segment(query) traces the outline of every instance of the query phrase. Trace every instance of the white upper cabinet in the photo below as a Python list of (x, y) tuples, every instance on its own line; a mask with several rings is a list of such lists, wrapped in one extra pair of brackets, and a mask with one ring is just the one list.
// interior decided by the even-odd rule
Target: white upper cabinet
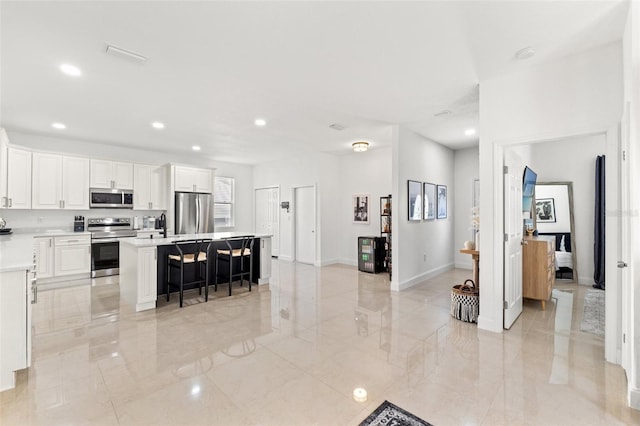
[(166, 188), (166, 167), (162, 166), (155, 166), (139, 164), (134, 164), (134, 209), (139, 210), (166, 210), (165, 196)]
[(16, 209), (31, 209), (31, 186), (32, 154), (30, 151), (9, 147), (7, 150), (7, 194), (2, 204), (4, 207)]
[(89, 198), (90, 162), (87, 158), (69, 157), (63, 157), (62, 180), (62, 197), (64, 209), (74, 209), (78, 210), (85, 209), (89, 209)]
[(71, 157), (35, 152), (33, 156), (33, 176), (32, 209), (71, 209), (76, 210), (89, 208), (89, 159)]
[(8, 145), (9, 140), (4, 129), (0, 128), (0, 208), (6, 208), (8, 203), (7, 190), (7, 185)]
[(185, 192), (189, 192), (212, 193), (212, 171), (209, 169), (201, 169), (188, 167), (176, 166), (175, 169), (175, 191)]
[(133, 189), (133, 163), (117, 162), (105, 160), (93, 160), (92, 158), (90, 166), (90, 185), (94, 188), (108, 188), (129, 189)]

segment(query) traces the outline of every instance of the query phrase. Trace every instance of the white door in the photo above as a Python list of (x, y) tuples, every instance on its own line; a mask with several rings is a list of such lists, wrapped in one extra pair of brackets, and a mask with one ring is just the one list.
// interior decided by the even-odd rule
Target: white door
[(195, 192), (206, 193), (212, 193), (212, 175), (211, 170), (207, 169), (195, 169), (194, 176)]
[(507, 151), (505, 155), (504, 184), (504, 234), (505, 238), (504, 249), (504, 305), (503, 328), (509, 329), (521, 313), (523, 304), (522, 295), (522, 253), (523, 233), (522, 196), (522, 178), (523, 166), (522, 162), (514, 153)]
[(150, 186), (149, 191), (150, 195), (151, 209), (156, 210), (166, 210), (166, 196), (165, 194), (167, 185), (166, 184), (167, 180), (166, 176), (167, 174), (166, 167), (162, 166), (151, 168), (150, 177)]
[(92, 188), (113, 188), (112, 173), (112, 162), (105, 160), (99, 160), (91, 159), (90, 162), (90, 184)]
[(314, 264), (316, 259), (315, 246), (316, 246), (315, 225), (316, 220), (315, 209), (315, 187), (310, 186), (306, 187), (294, 188), (294, 213), (295, 227), (294, 231), (295, 235), (295, 261), (303, 263)]
[(36, 269), (36, 274), (38, 278), (46, 278), (54, 276), (54, 258), (53, 237), (39, 237), (34, 239), (34, 250)]
[(175, 185), (175, 191), (184, 192), (195, 192), (195, 170), (191, 168), (185, 167), (175, 167), (174, 175)]
[(113, 187), (120, 189), (133, 189), (133, 163), (117, 162), (113, 162), (112, 171)]
[(63, 157), (62, 178), (62, 191), (63, 209), (76, 210), (89, 209), (89, 172), (90, 168), (88, 159), (75, 157)]
[(260, 188), (255, 190), (255, 233), (267, 234), (272, 236), (271, 241), (272, 248), (271, 252), (272, 256), (279, 256), (279, 188), (275, 187), (271, 188)]
[[(627, 102), (621, 125), (621, 150), (624, 154), (619, 156), (620, 193), (619, 198), (620, 207), (618, 211), (623, 212), (620, 218), (618, 229), (619, 240), (618, 255), (618, 274), (620, 306), (620, 336), (616, 333), (609, 332), (614, 328), (607, 323), (616, 317), (608, 312), (613, 301), (617, 308), (618, 300), (606, 301), (605, 314), (606, 340), (615, 339), (615, 343), (609, 345), (617, 347), (619, 343), (621, 347), (621, 366), (626, 370), (628, 378), (632, 373), (632, 353), (631, 344), (634, 340), (634, 291), (631, 276), (633, 276), (633, 264), (630, 247), (632, 228), (630, 213), (633, 209), (631, 202), (630, 179), (630, 162), (627, 158), (631, 147), (630, 142), (630, 106)], [(608, 282), (605, 297), (612, 297)], [(612, 178), (607, 175), (607, 179)]]

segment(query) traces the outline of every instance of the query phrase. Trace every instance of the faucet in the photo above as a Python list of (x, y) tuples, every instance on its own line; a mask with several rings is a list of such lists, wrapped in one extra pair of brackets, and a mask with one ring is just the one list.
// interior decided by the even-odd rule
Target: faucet
[(163, 238), (167, 238), (167, 228), (166, 217), (165, 213), (162, 213), (160, 217), (160, 221), (162, 226), (162, 234)]

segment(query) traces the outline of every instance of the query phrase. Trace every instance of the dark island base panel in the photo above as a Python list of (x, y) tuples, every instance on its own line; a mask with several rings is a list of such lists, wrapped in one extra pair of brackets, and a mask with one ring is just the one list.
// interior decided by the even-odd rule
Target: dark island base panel
[[(158, 279), (157, 284), (157, 290), (158, 298), (162, 295), (166, 294), (167, 268), (168, 254), (177, 254), (173, 245), (163, 245), (157, 247), (157, 265), (158, 269), (157, 274)], [(254, 242), (253, 250), (253, 258), (252, 285), (258, 283), (260, 272), (260, 239), (256, 238)], [(209, 259), (207, 266), (209, 270), (209, 280), (211, 286), (214, 282), (215, 258), (216, 249), (227, 249), (225, 241), (214, 241), (211, 250), (211, 259)], [(218, 292), (222, 291), (228, 294), (228, 263), (221, 261), (218, 282)], [(185, 282), (191, 282), (195, 280), (197, 269), (193, 264), (186, 264), (184, 270), (184, 276)], [(176, 268), (172, 268), (171, 282), (174, 284), (179, 284), (179, 270)], [(185, 290), (199, 287), (196, 283), (192, 285), (185, 285)], [(178, 292), (178, 287), (171, 285), (171, 293)], [(234, 274), (239, 272), (239, 261), (234, 261), (238, 264), (234, 269)], [(191, 252), (195, 252), (195, 244), (188, 246)], [(239, 284), (234, 284), (234, 287), (239, 286)], [(213, 291), (212, 287), (209, 291)]]

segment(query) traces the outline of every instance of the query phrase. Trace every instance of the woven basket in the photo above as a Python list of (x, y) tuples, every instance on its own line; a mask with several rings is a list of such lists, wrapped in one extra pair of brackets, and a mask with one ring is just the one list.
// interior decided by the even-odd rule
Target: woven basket
[(473, 280), (467, 279), (462, 285), (454, 285), (451, 292), (451, 315), (457, 319), (466, 322), (477, 323), (479, 312), (479, 292)]

